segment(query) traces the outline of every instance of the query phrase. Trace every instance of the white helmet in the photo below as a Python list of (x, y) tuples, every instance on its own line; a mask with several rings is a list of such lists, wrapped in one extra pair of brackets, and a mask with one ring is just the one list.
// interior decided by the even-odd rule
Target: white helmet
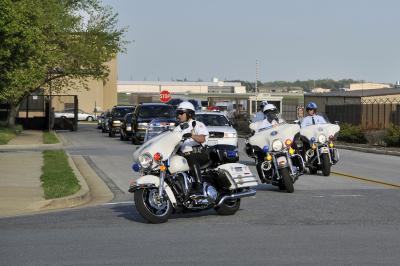
[(262, 108), (263, 110), (264, 106), (268, 105), (268, 101), (264, 100), (260, 103), (260, 108)]
[(177, 110), (190, 110), (194, 112), (195, 112), (195, 108), (193, 104), (187, 101), (183, 101), (185, 102), (181, 102), (177, 107)]
[(271, 104), (266, 104), (263, 108), (263, 112), (275, 110), (277, 109), (275, 105)]

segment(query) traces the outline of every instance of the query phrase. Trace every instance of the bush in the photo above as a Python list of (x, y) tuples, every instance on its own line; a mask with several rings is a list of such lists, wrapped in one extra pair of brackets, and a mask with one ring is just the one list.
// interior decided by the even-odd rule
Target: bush
[(391, 124), (387, 130), (386, 129), (386, 133), (384, 137), (384, 141), (386, 142), (387, 146), (400, 146), (400, 126), (398, 126)]
[(360, 126), (356, 126), (346, 123), (340, 125), (340, 131), (337, 138), (339, 140), (354, 143), (367, 143), (367, 140)]

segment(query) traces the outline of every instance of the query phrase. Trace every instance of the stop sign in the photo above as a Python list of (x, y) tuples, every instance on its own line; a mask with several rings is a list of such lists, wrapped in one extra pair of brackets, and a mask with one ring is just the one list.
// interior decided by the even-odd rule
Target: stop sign
[(164, 90), (160, 92), (160, 101), (164, 103), (167, 103), (171, 98), (170, 92), (166, 90)]

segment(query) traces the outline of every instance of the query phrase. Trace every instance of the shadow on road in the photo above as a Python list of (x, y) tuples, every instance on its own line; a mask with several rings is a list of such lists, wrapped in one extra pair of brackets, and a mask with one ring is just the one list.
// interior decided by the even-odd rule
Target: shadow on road
[[(121, 217), (127, 219), (127, 220), (136, 222), (141, 223), (148, 223), (137, 211), (133, 205), (118, 205), (111, 208), (114, 212), (118, 213), (118, 217)], [(193, 211), (188, 211), (178, 212), (171, 215), (170, 220), (173, 219), (186, 219), (197, 218), (207, 216), (213, 216), (217, 215), (215, 211), (212, 209), (207, 209), (209, 210)]]

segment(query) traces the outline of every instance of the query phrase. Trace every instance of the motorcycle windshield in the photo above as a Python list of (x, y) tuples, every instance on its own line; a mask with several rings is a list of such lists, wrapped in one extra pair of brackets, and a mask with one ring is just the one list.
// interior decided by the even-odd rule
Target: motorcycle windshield
[(253, 146), (257, 146), (262, 149), (265, 146), (271, 147), (274, 140), (282, 140), (280, 141), (284, 142), (288, 139), (292, 140), (293, 142), (294, 137), (300, 130), (300, 126), (296, 124), (289, 124), (283, 123), (285, 124), (279, 124), (279, 125), (275, 127), (267, 128), (254, 134), (253, 136), (249, 138), (249, 143)]
[(141, 145), (133, 154), (133, 158), (136, 163), (140, 155), (145, 153), (149, 153), (152, 157), (155, 153), (159, 152), (164, 160), (168, 159), (171, 155), (175, 148), (180, 142), (182, 138), (182, 134), (179, 132), (169, 131), (160, 134), (149, 140)]
[(321, 134), (324, 135), (328, 140), (329, 136), (334, 136), (338, 133), (340, 129), (339, 125), (333, 124), (319, 124), (317, 125), (312, 125), (305, 127), (301, 128), (300, 131), (301, 136), (305, 137), (306, 138), (310, 141), (312, 137), (313, 138), (318, 142), (318, 138)]
[(175, 124), (176, 120), (174, 119), (165, 119), (161, 118), (159, 119), (153, 119), (149, 124), (147, 128), (144, 140), (146, 142), (151, 139), (164, 132), (175, 128)]

